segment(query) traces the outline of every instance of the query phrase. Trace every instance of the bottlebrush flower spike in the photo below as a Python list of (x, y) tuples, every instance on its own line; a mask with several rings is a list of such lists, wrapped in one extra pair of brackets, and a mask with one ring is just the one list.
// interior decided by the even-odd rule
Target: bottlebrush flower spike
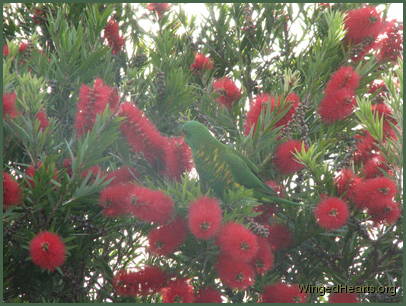
[(384, 223), (391, 225), (391, 224), (395, 224), (401, 215), (401, 211), (400, 204), (389, 199), (383, 199), (385, 200), (381, 200), (379, 205), (375, 205), (368, 210), (369, 214), (372, 216), (372, 220), (377, 224)]
[(253, 269), (251, 265), (249, 264), (220, 254), (219, 258), (215, 266), (218, 275), (223, 284), (233, 289), (245, 289), (253, 285), (255, 281), (255, 274)]
[(124, 184), (117, 184), (108, 186), (103, 189), (100, 194), (99, 199), (99, 204), (103, 209), (102, 213), (106, 216), (111, 217), (129, 214), (131, 210), (131, 200), (130, 195), (128, 191), (133, 189), (133, 185), (129, 183)]
[(358, 73), (350, 66), (342, 66), (332, 75), (326, 85), (326, 91), (325, 89), (326, 94), (335, 93), (337, 90), (345, 88), (355, 91), (359, 85), (360, 77)]
[(167, 140), (148, 119), (143, 112), (130, 102), (127, 102), (122, 104), (119, 111), (119, 115), (125, 118), (121, 124), (120, 128), (131, 148), (136, 153), (143, 153), (144, 157), (152, 164), (155, 165), (160, 161), (164, 161), (165, 147), (167, 144)]
[(212, 70), (214, 66), (212, 59), (211, 59), (203, 54), (199, 53), (198, 52), (195, 56), (194, 62), (191, 64), (190, 69), (193, 72), (199, 72), (203, 70)]
[(194, 291), (193, 286), (190, 285), (186, 279), (177, 279), (170, 282), (167, 287), (166, 287), (161, 290), (162, 300), (163, 303), (194, 303)]
[(359, 300), (357, 294), (353, 293), (333, 293), (329, 295), (328, 303), (359, 303)]
[(92, 129), (95, 123), (96, 119), (96, 115), (102, 113), (108, 105), (113, 112), (116, 108), (118, 103), (118, 96), (116, 90), (104, 84), (103, 80), (99, 79), (96, 79), (93, 88), (87, 86), (83, 84), (80, 89), (79, 96), (79, 100), (77, 104), (77, 109), (75, 121), (75, 127), (78, 138), (87, 132)]
[(3, 47), (2, 52), (3, 50), (3, 57), (7, 57), (9, 54), (9, 48), (7, 44), (4, 44)]
[(392, 172), (387, 164), (385, 159), (382, 155), (376, 154), (368, 160), (365, 163), (361, 171), (362, 171), (363, 174), (365, 178), (373, 178), (379, 176), (384, 176), (384, 172), (388, 172), (388, 174), (392, 174)]
[(354, 190), (354, 202), (358, 208), (366, 208), (374, 210), (381, 208), (384, 200), (388, 199), (392, 199), (395, 195), (397, 191), (396, 184), (391, 179), (384, 177), (376, 177), (378, 178), (364, 179), (361, 183), (357, 184)]
[(253, 208), (255, 212), (257, 212), (261, 214), (255, 217), (254, 218), (255, 221), (264, 224), (268, 224), (269, 221), (271, 217), (273, 217), (277, 211), (277, 207), (275, 205), (269, 204), (265, 204), (257, 206), (256, 206)]
[(178, 181), (180, 180), (182, 175), (188, 172), (193, 168), (193, 162), (192, 153), (190, 148), (185, 141), (183, 137), (173, 137), (171, 138), (166, 138), (166, 142), (164, 158), (164, 162), (165, 166), (162, 171), (163, 175), (173, 180)]
[(154, 266), (146, 266), (146, 267), (137, 272), (131, 272), (122, 270), (115, 274), (112, 282), (114, 290), (121, 296), (145, 296), (159, 292), (160, 289), (164, 287), (166, 283), (167, 277), (166, 273), (159, 268)]
[(351, 169), (342, 169), (339, 173), (335, 179), (335, 185), (337, 189), (338, 194), (345, 199), (351, 200), (351, 202), (354, 198), (354, 192), (356, 185), (360, 183), (362, 179), (355, 175)]
[(303, 143), (302, 141), (294, 140), (290, 140), (285, 142), (278, 145), (275, 151), (275, 156), (273, 162), (278, 171), (282, 174), (291, 174), (296, 172), (304, 168), (304, 165), (297, 161), (294, 155), (295, 152), (301, 152)]
[(222, 303), (221, 294), (219, 291), (210, 287), (205, 287), (207, 288), (200, 289), (198, 293), (196, 294), (194, 302), (197, 303)]
[(396, 63), (397, 59), (402, 55), (403, 51), (403, 25), (398, 23), (395, 19), (394, 21), (389, 22), (386, 28), (385, 36), (377, 42), (377, 49), (379, 50), (377, 56), (378, 61), (382, 62), (384, 61), (388, 61)]
[(139, 292), (138, 283), (138, 276), (136, 272), (128, 272), (124, 270), (122, 270), (115, 274), (112, 281), (112, 285), (116, 293), (121, 296), (137, 296), (138, 292)]
[(111, 179), (113, 180), (109, 183), (109, 187), (110, 186), (122, 183), (126, 183), (137, 177), (139, 177), (139, 173), (138, 172), (135, 168), (127, 166), (123, 166), (113, 171), (108, 173), (105, 180), (107, 181), (107, 180)]
[(355, 107), (356, 103), (354, 92), (352, 89), (342, 88), (328, 94), (324, 97), (320, 103), (318, 110), (322, 121), (328, 124), (330, 124), (340, 120), (342, 120), (351, 115)]
[(222, 220), (222, 211), (219, 204), (218, 200), (214, 198), (204, 197), (200, 197), (191, 203), (189, 207), (188, 218), (188, 224), (189, 228), (193, 235), (197, 238), (206, 240), (211, 238), (215, 236), (220, 228)]
[(271, 249), (275, 251), (285, 249), (291, 246), (293, 242), (293, 238), (291, 232), (287, 226), (283, 224), (278, 224), (276, 223), (271, 225), (267, 226), (269, 230), (269, 234), (268, 238), (269, 244), (270, 242)]
[(160, 18), (164, 12), (169, 10), (170, 6), (170, 4), (168, 3), (150, 3), (147, 5), (147, 9), (151, 11), (153, 11), (157, 13)]
[(43, 111), (39, 111), (36, 115), (36, 119), (40, 122), (40, 130), (42, 131), (46, 129), (49, 125), (48, 117), (47, 116), (46, 112), (42, 110)]
[(65, 246), (61, 238), (56, 234), (47, 231), (38, 233), (31, 241), (29, 247), (30, 255), (34, 264), (35, 264), (43, 269), (46, 269), (50, 271), (54, 271), (56, 267), (60, 266), (65, 262), (66, 251)]
[(357, 140), (356, 146), (356, 150), (354, 153), (354, 161), (359, 162), (357, 161), (362, 161), (364, 162), (368, 160), (373, 157), (376, 153), (372, 152), (377, 150), (376, 141), (368, 131), (364, 130), (359, 134), (355, 135), (355, 139)]
[(258, 251), (256, 255), (252, 260), (252, 264), (257, 274), (262, 275), (266, 273), (268, 271), (272, 269), (274, 262), (274, 256), (272, 252), (271, 248), (267, 239), (259, 237), (258, 236), (258, 241), (259, 247)]
[(108, 22), (104, 29), (104, 38), (107, 40), (108, 44), (112, 49), (112, 54), (116, 54), (121, 51), (121, 50), (125, 43), (125, 41), (123, 37), (119, 35), (119, 26), (117, 22), (117, 21), (112, 18), (108, 21)]
[(256, 236), (248, 229), (244, 226), (240, 224), (233, 222), (229, 222), (223, 226), (219, 233), (217, 237), (217, 244), (223, 254), (227, 255), (232, 258), (238, 259), (240, 261), (249, 262), (256, 254), (258, 250), (258, 241)]
[(18, 51), (21, 53), (23, 53), (27, 50), (28, 46), (28, 44), (26, 43), (20, 43)]
[(337, 229), (341, 227), (346, 224), (349, 216), (349, 210), (347, 205), (345, 202), (338, 198), (333, 197), (329, 197), (321, 201), (315, 208), (314, 213), (317, 223), (322, 227), (328, 230), (332, 230)]
[[(271, 105), (270, 110), (272, 112), (276, 112), (276, 108), (280, 108), (282, 103), (281, 102), (281, 98), (280, 96), (276, 102), (276, 99), (268, 94), (264, 93), (257, 96), (255, 100), (251, 102), (250, 110), (247, 113), (247, 117), (244, 123), (245, 135), (248, 135), (252, 128), (256, 129), (258, 120), (261, 112), (265, 111), (267, 102)], [(300, 98), (294, 93), (290, 93), (286, 98), (286, 104), (289, 109), (285, 115), (275, 124), (276, 127), (285, 125), (291, 120), (300, 102)]]
[(375, 7), (369, 6), (365, 7), (348, 11), (345, 20), (345, 28), (347, 32), (345, 39), (348, 43), (355, 44), (361, 43), (364, 39), (369, 38), (375, 40), (380, 33), (384, 30), (384, 24), (380, 15), (377, 11)]
[(10, 93), (7, 93), (3, 94), (2, 101), (3, 99), (3, 119), (11, 118), (12, 119), (16, 117), (20, 114), (17, 110), (16, 105), (16, 93), (14, 92)]
[(185, 222), (181, 218), (177, 218), (172, 222), (168, 224), (152, 230), (148, 235), (149, 247), (150, 252), (156, 255), (167, 255), (174, 252), (178, 247), (180, 247), (186, 238), (187, 235)]
[(146, 296), (155, 293), (159, 292), (166, 284), (168, 276), (163, 270), (158, 267), (154, 266), (146, 266), (141, 270), (137, 272), (139, 295)]
[(21, 189), (19, 185), (11, 175), (5, 172), (3, 172), (3, 204), (5, 209), (7, 209), (12, 206), (18, 205), (21, 203), (22, 199), (22, 193)]
[(227, 77), (224, 77), (215, 81), (214, 80), (213, 87), (214, 91), (220, 94), (220, 96), (216, 98), (216, 102), (230, 109), (235, 102), (240, 99), (241, 95), (241, 91), (232, 80)]
[(149, 222), (153, 222), (157, 223), (162, 224), (166, 223), (172, 216), (174, 212), (174, 203), (171, 197), (170, 197), (163, 192), (162, 191), (149, 189), (138, 185), (133, 185), (132, 189), (126, 192), (130, 194), (131, 204), (131, 213), (138, 218), (144, 221)]
[(285, 284), (280, 282), (275, 284), (271, 285), (265, 287), (262, 294), (262, 302), (265, 303), (304, 303), (307, 301), (308, 295), (300, 290), (299, 285), (295, 284)]

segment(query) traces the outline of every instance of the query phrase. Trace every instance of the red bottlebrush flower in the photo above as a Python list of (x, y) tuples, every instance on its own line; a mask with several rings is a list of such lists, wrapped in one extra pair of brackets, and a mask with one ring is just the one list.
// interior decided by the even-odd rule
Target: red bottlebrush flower
[(341, 227), (346, 224), (349, 216), (349, 210), (347, 205), (345, 202), (338, 198), (333, 197), (329, 197), (321, 201), (315, 208), (314, 213), (317, 223), (322, 227), (328, 230), (332, 230), (337, 229)]
[(46, 15), (44, 10), (36, 8), (35, 10), (34, 8), (33, 16), (32, 18), (34, 23), (38, 25), (44, 22), (46, 18)]
[(256, 255), (252, 260), (252, 264), (257, 274), (262, 275), (266, 273), (268, 271), (272, 269), (274, 262), (274, 256), (272, 252), (271, 248), (267, 239), (259, 237), (258, 236), (259, 247), (258, 251)]
[(372, 94), (373, 96), (373, 102), (376, 103), (384, 103), (384, 99), (388, 96), (388, 89), (384, 81), (380, 80), (376, 80), (370, 84), (369, 87), (368, 93)]
[(170, 6), (170, 4), (168, 3), (150, 3), (147, 5), (147, 9), (155, 12), (159, 15), (157, 16), (161, 16), (165, 11), (169, 10)]
[(388, 137), (393, 139), (397, 138), (396, 134), (391, 124), (396, 125), (397, 125), (397, 121), (392, 117), (393, 112), (392, 111), (386, 104), (382, 103), (378, 104), (376, 104), (371, 106), (372, 112), (376, 114), (377, 113), (379, 117), (379, 118), (383, 117), (383, 129), (384, 137)]
[(222, 253), (227, 255), (240, 261), (249, 262), (256, 254), (258, 250), (258, 241), (256, 235), (244, 226), (240, 224), (232, 222), (229, 222), (222, 227), (217, 237), (217, 243)]
[(131, 181), (134, 177), (139, 177), (139, 173), (138, 172), (135, 168), (127, 166), (123, 166), (107, 174), (105, 181), (106, 180), (112, 179), (112, 180), (109, 184), (109, 186), (124, 183)]
[(265, 287), (262, 296), (262, 302), (265, 303), (305, 303), (308, 297), (306, 293), (300, 291), (300, 287), (296, 284), (285, 284), (280, 282), (275, 284), (271, 285)]
[(269, 226), (268, 225), (269, 233), (268, 240), (270, 244), (272, 250), (276, 251), (279, 250), (285, 249), (289, 247), (290, 247), (293, 242), (293, 238), (291, 232), (287, 226), (283, 224), (273, 224)]
[(177, 279), (170, 282), (167, 287), (166, 287), (161, 290), (162, 298), (163, 303), (194, 303), (194, 297), (193, 286), (190, 285), (186, 279)]
[(354, 71), (354, 69), (350, 66), (342, 66), (332, 75), (327, 83), (325, 91), (327, 95), (330, 94), (335, 93), (337, 90), (345, 88), (355, 91), (359, 85), (360, 77), (358, 73)]
[(347, 13), (345, 20), (345, 28), (347, 32), (345, 37), (346, 41), (352, 44), (357, 44), (363, 42), (364, 39), (368, 39), (375, 40), (380, 33), (384, 30), (384, 24), (380, 15), (377, 11), (375, 7), (367, 6), (362, 8), (351, 10)]
[(381, 223), (392, 224), (396, 223), (399, 218), (401, 215), (401, 211), (400, 204), (389, 199), (383, 199), (385, 200), (381, 200), (381, 202), (379, 205), (375, 205), (375, 207), (369, 209), (369, 213), (371, 214), (372, 218), (373, 221), (378, 224)]
[(212, 70), (214, 66), (213, 61), (208, 57), (203, 54), (199, 53), (198, 52), (195, 56), (194, 62), (191, 64), (190, 69), (194, 72), (198, 72), (204, 70)]
[(353, 172), (352, 170), (348, 169), (342, 169), (338, 175), (335, 179), (335, 183), (337, 190), (338, 194), (344, 198), (344, 199), (353, 200), (354, 198), (354, 194), (355, 186), (359, 183), (361, 182), (361, 178), (357, 177)]
[(364, 174), (365, 178), (373, 178), (379, 176), (383, 176), (385, 171), (389, 173), (391, 173), (389, 166), (386, 163), (386, 161), (384, 157), (378, 154), (376, 155), (375, 155), (365, 162), (364, 166), (362, 169), (362, 173)]
[(113, 112), (116, 108), (118, 103), (118, 96), (116, 90), (104, 84), (103, 80), (99, 79), (96, 79), (93, 88), (87, 86), (83, 84), (80, 89), (79, 96), (79, 100), (77, 104), (77, 109), (75, 121), (75, 127), (78, 137), (80, 137), (87, 132), (92, 129), (95, 123), (97, 114), (101, 113), (105, 110), (108, 105)]
[(61, 238), (56, 234), (46, 231), (45, 232), (41, 232), (34, 237), (30, 242), (29, 249), (32, 260), (35, 264), (43, 269), (46, 269), (50, 271), (54, 271), (56, 267), (60, 266), (65, 262), (66, 251), (65, 246)]
[(323, 122), (328, 123), (333, 123), (339, 120), (342, 120), (349, 116), (353, 112), (356, 102), (353, 89), (342, 88), (326, 95), (320, 103), (318, 110), (318, 114), (319, 113)]
[(63, 167), (65, 168), (66, 172), (69, 176), (72, 176), (72, 160), (69, 158), (65, 158), (63, 161)]
[(164, 155), (164, 161), (165, 167), (162, 172), (167, 177), (174, 180), (179, 181), (183, 173), (188, 172), (193, 168), (193, 162), (192, 153), (190, 148), (185, 141), (183, 137), (173, 137), (166, 139), (166, 145), (164, 149), (166, 153)]
[(46, 111), (40, 111), (36, 114), (36, 118), (40, 123), (40, 130), (45, 130), (49, 125), (49, 123), (47, 115), (45, 112)]
[[(279, 97), (277, 103), (275, 98), (265, 93), (257, 96), (255, 100), (251, 104), (250, 109), (247, 114), (247, 117), (244, 124), (245, 126), (245, 135), (249, 134), (252, 128), (256, 129), (257, 123), (260, 115), (262, 111), (266, 110), (266, 103), (270, 104), (270, 112), (276, 112), (275, 108), (279, 109), (281, 106), (281, 98)], [(287, 124), (292, 118), (300, 102), (300, 98), (294, 93), (290, 93), (286, 98), (286, 104), (289, 109), (285, 115), (277, 122), (276, 121), (275, 126), (281, 126)]]
[(14, 92), (10, 93), (7, 93), (3, 94), (3, 119), (5, 119), (8, 117), (12, 119), (18, 116), (20, 114), (19, 113), (16, 108), (16, 93)]
[(177, 218), (172, 222), (168, 224), (152, 230), (148, 235), (149, 245), (149, 250), (153, 253), (157, 255), (166, 255), (174, 252), (185, 240), (187, 235), (185, 222), (181, 218)]
[(266, 180), (266, 184), (273, 189), (276, 193), (278, 197), (282, 197), (282, 198), (286, 197), (286, 195), (283, 189), (283, 186), (276, 182), (277, 181), (272, 180), (268, 180), (267, 182)]
[(143, 112), (130, 102), (127, 102), (122, 104), (118, 115), (125, 118), (121, 124), (120, 128), (127, 141), (134, 153), (142, 153), (147, 160), (154, 165), (161, 161), (165, 160), (165, 148), (167, 140), (148, 119)]
[(230, 109), (235, 102), (240, 99), (241, 95), (241, 91), (232, 80), (227, 77), (224, 77), (215, 81), (214, 80), (213, 87), (214, 91), (220, 94), (220, 96), (216, 98), (216, 102)]
[(120, 271), (114, 275), (112, 282), (113, 287), (117, 294), (121, 296), (137, 296), (137, 295), (139, 291), (138, 276), (137, 272), (128, 272), (124, 270)]
[(4, 44), (3, 47), (3, 57), (7, 57), (9, 54), (9, 48), (7, 44)]
[(388, 89), (384, 81), (380, 80), (376, 80), (370, 84), (369, 87), (368, 93), (373, 94), (387, 93), (388, 91)]
[(131, 213), (138, 218), (144, 221), (151, 222), (155, 222), (161, 224), (166, 223), (172, 216), (174, 212), (174, 203), (172, 199), (162, 191), (149, 189), (141, 186), (134, 185), (131, 190)]
[(359, 303), (359, 300), (357, 294), (353, 293), (331, 293), (329, 297), (328, 303)]
[(19, 185), (11, 175), (5, 172), (3, 172), (3, 200), (4, 208), (7, 209), (11, 206), (19, 205), (21, 203), (22, 197), (22, 192)]
[(366, 208), (374, 210), (378, 209), (382, 207), (382, 202), (387, 199), (392, 199), (395, 195), (397, 191), (395, 182), (388, 178), (384, 177), (376, 177), (378, 178), (365, 179), (361, 183), (357, 184), (354, 190), (354, 202), (358, 208)]
[(277, 210), (277, 209), (276, 205), (268, 204), (263, 204), (265, 205), (261, 205), (254, 207), (254, 211), (259, 213), (261, 214), (255, 217), (254, 218), (255, 221), (264, 224), (268, 224), (270, 218), (274, 216)]
[(378, 61), (382, 62), (385, 61), (396, 62), (398, 58), (402, 55), (403, 49), (403, 25), (399, 24), (394, 20), (387, 25), (385, 36), (377, 42), (377, 49), (379, 49), (377, 56)]
[(199, 291), (195, 297), (194, 303), (222, 303), (221, 294), (219, 291), (210, 287), (207, 287), (200, 290)]
[(219, 204), (218, 200), (214, 198), (204, 197), (200, 197), (191, 203), (189, 207), (188, 218), (188, 225), (190, 230), (195, 237), (206, 240), (211, 238), (215, 236), (220, 228), (222, 220), (222, 211)]
[(166, 273), (159, 268), (154, 266), (146, 266), (145, 268), (137, 272), (130, 272), (123, 270), (119, 271), (113, 278), (112, 282), (114, 290), (121, 296), (132, 296), (134, 297), (139, 295), (144, 296), (152, 294), (158, 292), (165, 285), (167, 278)]
[(137, 272), (138, 287), (139, 291), (138, 294), (144, 296), (152, 294), (157, 292), (162, 289), (165, 285), (168, 277), (166, 273), (158, 267), (154, 266), (146, 266), (145, 268)]
[(82, 171), (81, 176), (83, 178), (88, 177), (86, 176), (90, 173), (91, 174), (90, 177), (93, 178), (97, 178), (95, 177), (103, 175), (103, 172), (99, 165), (94, 165)]
[(304, 168), (304, 165), (298, 162), (293, 154), (297, 151), (300, 152), (304, 144), (302, 141), (294, 140), (289, 140), (289, 141), (279, 144), (275, 151), (274, 164), (279, 172), (282, 174), (291, 174), (296, 172)]
[(251, 102), (250, 108), (248, 112), (247, 111), (247, 116), (244, 124), (245, 128), (245, 135), (248, 135), (253, 127), (254, 127), (254, 131), (256, 128), (257, 122), (262, 111), (262, 110), (266, 109), (266, 103), (270, 103), (271, 105), (271, 110), (272, 112), (272, 107), (274, 104), (274, 97), (272, 97), (268, 94), (264, 93), (266, 94), (261, 94), (256, 97), (254, 101)]
[(357, 141), (356, 146), (356, 150), (354, 153), (354, 161), (364, 161), (364, 162), (369, 159), (374, 155), (373, 150), (377, 149), (375, 140), (372, 136), (368, 131), (363, 131), (362, 134), (359, 134), (355, 136), (355, 137)]
[(110, 217), (124, 215), (130, 213), (131, 203), (130, 195), (128, 191), (133, 189), (133, 185), (129, 183), (125, 184), (119, 184), (108, 186), (101, 191), (99, 198), (99, 204), (103, 209), (102, 213), (105, 215)]
[(26, 51), (28, 47), (28, 44), (26, 43), (20, 43), (19, 48), (19, 52), (22, 53)]
[(220, 255), (219, 259), (215, 266), (217, 273), (223, 284), (233, 289), (245, 289), (253, 285), (255, 281), (255, 274), (253, 269), (251, 265), (247, 263), (225, 256)]
[(109, 46), (112, 48), (112, 54), (116, 54), (121, 51), (121, 50), (125, 43), (125, 41), (123, 37), (119, 35), (119, 26), (117, 22), (112, 18), (108, 22), (104, 29), (104, 37), (107, 41)]

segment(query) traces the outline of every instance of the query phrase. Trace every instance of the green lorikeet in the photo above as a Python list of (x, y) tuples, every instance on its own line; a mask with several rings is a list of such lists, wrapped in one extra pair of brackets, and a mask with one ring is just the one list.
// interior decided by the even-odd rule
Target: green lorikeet
[(282, 203), (296, 204), (296, 203), (276, 197), (276, 192), (263, 182), (255, 173), (257, 170), (255, 165), (246, 158), (228, 146), (223, 144), (216, 139), (204, 125), (196, 121), (187, 121), (182, 128), (187, 143), (191, 148), (195, 164), (201, 183), (206, 190), (210, 186), (218, 197), (222, 197), (225, 190), (235, 187), (242, 186), (254, 190), (255, 194), (261, 197), (266, 197), (267, 200), (271, 200)]

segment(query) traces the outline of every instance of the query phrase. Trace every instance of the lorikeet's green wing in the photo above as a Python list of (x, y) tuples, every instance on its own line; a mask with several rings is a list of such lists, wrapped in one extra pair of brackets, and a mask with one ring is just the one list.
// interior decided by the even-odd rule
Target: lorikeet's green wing
[(233, 151), (230, 148), (224, 155), (224, 160), (226, 164), (228, 164), (230, 170), (231, 170), (233, 178), (235, 182), (248, 188), (263, 192), (269, 194), (276, 194), (272, 189), (262, 182), (262, 180), (254, 173), (252, 169), (246, 161)]
[(192, 150), (193, 156), (195, 163), (197, 172), (199, 173), (199, 177), (204, 188), (211, 187), (215, 192), (218, 196), (222, 196), (225, 190), (231, 188), (234, 182), (233, 176), (229, 166), (225, 163), (223, 158), (224, 152), (222, 146), (216, 146), (210, 145), (205, 147), (205, 150), (199, 149)]

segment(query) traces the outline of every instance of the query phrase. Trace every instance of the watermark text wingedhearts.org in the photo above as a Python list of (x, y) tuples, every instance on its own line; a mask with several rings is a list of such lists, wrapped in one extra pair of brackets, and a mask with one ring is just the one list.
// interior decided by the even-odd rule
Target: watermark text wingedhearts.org
[(301, 293), (314, 294), (318, 294), (323, 296), (327, 293), (354, 293), (358, 294), (365, 293), (373, 293), (387, 294), (391, 296), (395, 296), (397, 288), (394, 286), (356, 286), (342, 285), (326, 286), (304, 285), (299, 285)]

